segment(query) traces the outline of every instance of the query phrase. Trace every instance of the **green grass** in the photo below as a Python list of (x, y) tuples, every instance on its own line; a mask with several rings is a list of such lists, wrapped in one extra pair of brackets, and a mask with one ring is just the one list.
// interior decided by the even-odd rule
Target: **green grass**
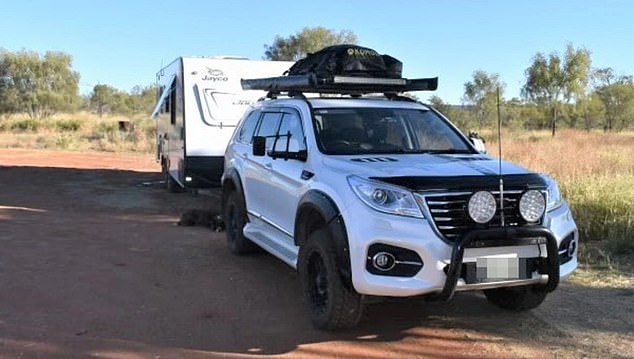
[(634, 254), (634, 174), (623, 174), (623, 175), (578, 177), (561, 183), (564, 196), (570, 204), (583, 241), (605, 241), (605, 248), (613, 255)]

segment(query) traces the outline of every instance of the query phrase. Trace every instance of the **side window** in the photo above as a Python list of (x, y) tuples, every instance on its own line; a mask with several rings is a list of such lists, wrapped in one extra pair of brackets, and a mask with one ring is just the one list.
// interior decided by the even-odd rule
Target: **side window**
[(257, 136), (266, 137), (266, 149), (269, 150), (274, 142), (277, 131), (281, 117), (282, 117), (282, 113), (277, 113), (265, 112), (262, 116), (257, 132)]
[(278, 143), (282, 143), (285, 148), (288, 141), (295, 144), (299, 147), (298, 150), (306, 150), (305, 140), (299, 115), (294, 111), (284, 112), (278, 133), (279, 135)]
[(252, 142), (252, 138), (254, 134), (258, 120), (260, 116), (260, 111), (257, 110), (250, 113), (246, 118), (240, 129), (237, 140), (242, 143), (249, 144)]
[(176, 122), (176, 110), (177, 112), (176, 103), (176, 78), (172, 83), (171, 87), (170, 88), (169, 103), (170, 121), (173, 126)]

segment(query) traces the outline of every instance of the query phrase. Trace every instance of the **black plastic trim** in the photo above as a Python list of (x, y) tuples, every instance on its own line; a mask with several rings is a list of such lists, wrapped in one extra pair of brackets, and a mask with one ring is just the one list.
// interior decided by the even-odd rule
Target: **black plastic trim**
[[(422, 259), (415, 251), (408, 249), (382, 243), (376, 243), (369, 246), (366, 261), (366, 269), (370, 274), (398, 277), (413, 277), (423, 268), (424, 264)], [(395, 262), (393, 268), (386, 270), (382, 270), (375, 268), (372, 262), (373, 256), (381, 252), (386, 252), (391, 254), (394, 256)]]
[(186, 156), (184, 163), (184, 177), (192, 177), (192, 182), (183, 182), (187, 188), (202, 188), (217, 187), (221, 185), (221, 178), (224, 168), (224, 156)]
[[(405, 187), (414, 191), (472, 191), (477, 188), (479, 190), (499, 190), (499, 186), (500, 176), (496, 174), (490, 174), (482, 173), (481, 175), (467, 176), (409, 176), (387, 177), (373, 177), (372, 179), (381, 181)], [(527, 173), (525, 174), (509, 174), (503, 175), (504, 183), (505, 188), (539, 189), (543, 189), (547, 188), (547, 184), (543, 177), (535, 173)]]

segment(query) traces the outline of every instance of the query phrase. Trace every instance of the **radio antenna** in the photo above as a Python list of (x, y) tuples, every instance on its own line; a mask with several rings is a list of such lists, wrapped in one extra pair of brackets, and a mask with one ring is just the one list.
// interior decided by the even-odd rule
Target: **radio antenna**
[(498, 86), (496, 90), (497, 100), (498, 139), (499, 169), (499, 183), (500, 205), (500, 223), (501, 227), (505, 227), (504, 204), (504, 193), (503, 195), (504, 188), (502, 168), (502, 148), (501, 123), (502, 121), (501, 116), (500, 93), (500, 87)]

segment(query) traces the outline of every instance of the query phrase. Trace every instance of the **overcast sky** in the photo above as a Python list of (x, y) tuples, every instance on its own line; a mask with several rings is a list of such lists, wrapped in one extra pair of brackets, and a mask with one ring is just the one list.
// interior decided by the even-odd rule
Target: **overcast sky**
[[(288, 36), (306, 27), (322, 26), (336, 30), (349, 29), (359, 37), (359, 44), (393, 56), (404, 62), (404, 75), (408, 77), (440, 76), (439, 90), (434, 93), (450, 103), (460, 103), (465, 83), (476, 69), (498, 74), (507, 85), (506, 98), (517, 97), (525, 78), (524, 71), (536, 53), (563, 52), (567, 43), (590, 50), (594, 67), (612, 67), (620, 74), (634, 74), (634, 1), (507, 1), (379, 1), (369, 0), (269, 1), (241, 0), (229, 1), (193, 0), (189, 1), (131, 0), (89, 1), (21, 1), (4, 1), (0, 7), (0, 47), (12, 51), (26, 49), (42, 53), (48, 50), (63, 51), (73, 55), (73, 68), (81, 73), (80, 89), (83, 95), (89, 93), (95, 84), (104, 83), (126, 91), (137, 85), (151, 85), (160, 66), (182, 55), (233, 55), (259, 59), (264, 55), (264, 44), (271, 44), (276, 35)], [(419, 94), (425, 100), (429, 94)]]

